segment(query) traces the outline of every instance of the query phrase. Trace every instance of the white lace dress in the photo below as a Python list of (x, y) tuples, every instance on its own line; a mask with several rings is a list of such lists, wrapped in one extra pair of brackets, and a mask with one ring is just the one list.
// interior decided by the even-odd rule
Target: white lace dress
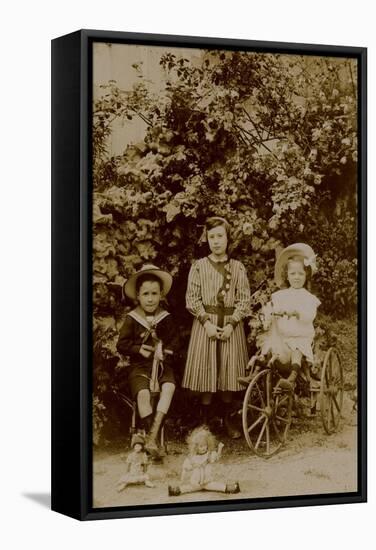
[[(290, 361), (292, 350), (299, 350), (306, 358), (308, 362), (313, 362), (313, 355), (312, 346), (314, 335), (314, 329), (313, 322), (316, 316), (318, 306), (321, 304), (320, 300), (304, 288), (297, 289), (291, 288), (280, 290), (272, 294), (272, 300), (264, 307), (265, 322), (269, 324), (269, 328), (262, 340), (261, 352), (266, 355), (269, 351), (278, 356), (282, 363), (286, 363)], [(279, 316), (272, 316), (273, 311), (275, 313), (285, 313), (285, 315)]]

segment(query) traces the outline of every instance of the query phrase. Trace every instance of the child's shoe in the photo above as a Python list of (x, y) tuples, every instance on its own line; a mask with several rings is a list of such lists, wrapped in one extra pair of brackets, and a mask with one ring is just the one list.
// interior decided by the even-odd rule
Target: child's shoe
[(232, 494), (236, 494), (240, 492), (240, 487), (238, 482), (230, 484), (226, 484), (225, 493)]
[(168, 495), (171, 496), (179, 496), (181, 493), (181, 491), (179, 486), (170, 486), (169, 484), (168, 489)]

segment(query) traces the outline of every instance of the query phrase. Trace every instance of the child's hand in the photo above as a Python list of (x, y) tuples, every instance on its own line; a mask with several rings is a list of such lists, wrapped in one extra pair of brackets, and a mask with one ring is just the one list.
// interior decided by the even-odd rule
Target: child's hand
[(289, 317), (296, 317), (299, 321), (300, 317), (300, 313), (297, 311), (296, 310), (292, 311), (290, 314), (289, 312)]
[(221, 334), (219, 337), (219, 339), (224, 341), (229, 339), (234, 330), (232, 325), (231, 324), (227, 324), (223, 329)]
[(142, 344), (139, 350), (140, 356), (141, 354), (144, 358), (148, 358), (151, 356), (152, 352), (153, 351), (149, 348), (151, 347), (144, 344)]
[(215, 339), (219, 337), (218, 327), (209, 321), (206, 321), (204, 325), (207, 335), (209, 339)]

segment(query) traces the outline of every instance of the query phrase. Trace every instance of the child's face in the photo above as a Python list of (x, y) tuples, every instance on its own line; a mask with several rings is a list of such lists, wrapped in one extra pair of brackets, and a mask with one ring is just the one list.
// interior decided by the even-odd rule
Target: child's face
[(226, 230), (224, 226), (219, 225), (219, 226), (213, 228), (207, 231), (207, 238), (210, 250), (216, 256), (221, 256), (226, 253), (228, 241), (227, 236)]
[(146, 314), (153, 314), (157, 309), (159, 305), (161, 298), (161, 291), (160, 284), (156, 281), (144, 281), (141, 285), (138, 295), (137, 294), (139, 304)]
[(133, 448), (136, 453), (138, 453), (142, 451), (142, 445), (140, 443), (136, 443)]
[(287, 278), (289, 283), (291, 287), (295, 289), (299, 289), (303, 287), (305, 283), (306, 279), (306, 274), (303, 266), (300, 261), (290, 261), (288, 264), (287, 274)]

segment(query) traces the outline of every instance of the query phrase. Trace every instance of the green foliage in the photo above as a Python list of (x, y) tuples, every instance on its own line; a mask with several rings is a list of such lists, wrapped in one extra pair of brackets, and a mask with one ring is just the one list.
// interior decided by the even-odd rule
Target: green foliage
[[(294, 242), (308, 242), (318, 255), (320, 268), (314, 284), (324, 312), (337, 317), (343, 316), (356, 306), (356, 209), (357, 123), (354, 62), (350, 60), (234, 52), (204, 52), (200, 64), (166, 53), (159, 61), (166, 80), (157, 97), (152, 94), (137, 64), (139, 80), (131, 90), (121, 90), (113, 80), (103, 87), (103, 96), (95, 103), (93, 116), (94, 192), (93, 209), (94, 239), (93, 246), (94, 292), (95, 392), (100, 394), (108, 387), (111, 369), (119, 359), (114, 345), (127, 304), (122, 301), (121, 288), (124, 281), (145, 261), (151, 261), (174, 274), (174, 286), (169, 298), (169, 307), (175, 310), (181, 335), (189, 334), (191, 319), (184, 312), (184, 296), (188, 271), (192, 260), (206, 252), (199, 244), (204, 218), (214, 214), (225, 216), (232, 226), (231, 252), (245, 264), (252, 290), (255, 311), (271, 292), (275, 254), (278, 249)], [(138, 116), (146, 126), (143, 142), (129, 145), (121, 156), (110, 157), (107, 146), (114, 120), (129, 121)]]

